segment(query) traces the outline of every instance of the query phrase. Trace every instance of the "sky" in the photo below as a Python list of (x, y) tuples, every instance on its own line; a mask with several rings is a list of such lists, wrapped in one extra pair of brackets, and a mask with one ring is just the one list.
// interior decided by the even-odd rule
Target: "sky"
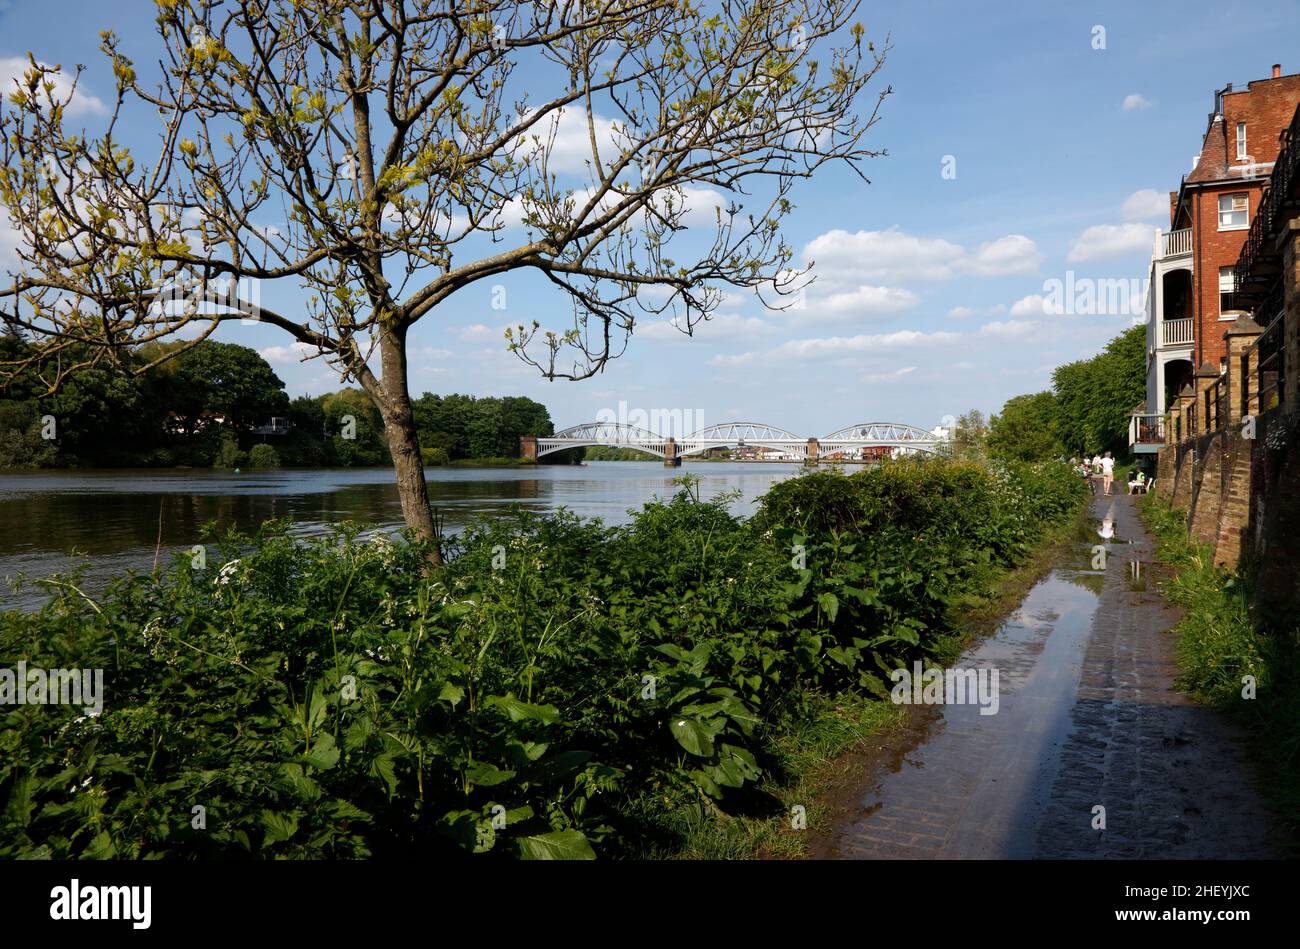
[[(506, 350), (503, 326), (533, 321), (562, 330), (570, 319), (564, 300), (507, 277), (504, 311), (485, 282), (466, 288), (417, 324), (410, 337), (412, 392), (526, 395), (547, 405), (557, 428), (638, 410), (704, 425), (740, 420), (771, 424), (803, 436), (824, 435), (857, 422), (888, 421), (932, 428), (972, 408), (994, 414), (1010, 396), (1049, 389), (1053, 367), (1092, 355), (1137, 320), (1156, 228), (1168, 227), (1168, 197), (1198, 152), (1216, 89), (1270, 76), (1273, 62), (1287, 74), (1300, 71), (1300, 5), (1291, 0), (1216, 3), (938, 2), (864, 2), (857, 13), (869, 39), (893, 46), (866, 104), (884, 83), (894, 88), (865, 144), (889, 152), (861, 166), (870, 183), (832, 167), (797, 188), (784, 232), (798, 263), (816, 262), (802, 308), (772, 313), (748, 293), (736, 293), (690, 338), (664, 322), (640, 322), (625, 354), (589, 380), (549, 382)], [(151, 58), (153, 4), (139, 0), (0, 0), (0, 80), (7, 86), (29, 51), (41, 62), (86, 66), (76, 110), (92, 130), (111, 99), (112, 76), (98, 50), (100, 30), (112, 28), (137, 62)], [(320, 361), (303, 362), (288, 337), (269, 325), (224, 324), (217, 338), (253, 347), (270, 361), (293, 395), (338, 389), (338, 377)], [(1098, 314), (1053, 306), (1053, 288), (1119, 280), (1136, 293), (1132, 306)], [(276, 287), (270, 297), (276, 309), (292, 308), (297, 288)], [(140, 136), (152, 134), (155, 115), (136, 117)], [(6, 236), (0, 232), (0, 270), (5, 262)]]

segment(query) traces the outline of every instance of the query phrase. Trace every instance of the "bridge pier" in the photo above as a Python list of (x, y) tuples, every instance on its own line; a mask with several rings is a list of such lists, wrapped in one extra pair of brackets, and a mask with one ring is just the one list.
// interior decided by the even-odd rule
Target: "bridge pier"
[(520, 452), (521, 459), (528, 460), (537, 460), (537, 455), (538, 443), (537, 436), (519, 436)]
[(677, 446), (674, 438), (670, 437), (665, 439), (664, 448), (664, 467), (680, 467), (682, 462), (681, 458), (677, 453)]
[(819, 440), (815, 437), (810, 437), (807, 442), (805, 464), (814, 465), (818, 465), (819, 447)]

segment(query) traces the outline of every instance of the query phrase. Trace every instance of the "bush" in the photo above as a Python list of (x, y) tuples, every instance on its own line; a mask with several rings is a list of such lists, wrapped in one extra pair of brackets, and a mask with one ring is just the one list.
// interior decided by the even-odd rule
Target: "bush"
[[(894, 463), (852, 476), (813, 474), (777, 485), (751, 522), (730, 515), (727, 497), (700, 502), (688, 477), (671, 501), (646, 505), (626, 527), (521, 510), (472, 524), (453, 542), (445, 568), (429, 574), (421, 547), (380, 537), (362, 543), (354, 527), (308, 542), (287, 536), (288, 524), (267, 526), (258, 538), (227, 537), (204, 571), (181, 557), (170, 574), (124, 578), (96, 606), (65, 585), (39, 613), (0, 612), (0, 656), (24, 656), (30, 668), (104, 668), (109, 700), (100, 716), (64, 706), (6, 706), (0, 716), (0, 857), (345, 857), (487, 853), (525, 858), (635, 852), (659, 832), (654, 815), (709, 798), (728, 808), (772, 766), (772, 743), (828, 692), (881, 691), (889, 670), (929, 654), (949, 628), (948, 603), (997, 563), (1013, 563), (1040, 532), (1079, 503), (1081, 486), (1064, 467), (987, 470), (967, 463)], [(193, 804), (207, 808), (207, 831), (189, 828)]]
[(446, 465), (450, 460), (449, 456), (446, 450), (442, 448), (432, 447), (422, 447), (420, 451), (422, 463), (426, 466), (439, 466)]
[(280, 467), (280, 460), (275, 448), (271, 444), (261, 443), (253, 446), (248, 455), (248, 467), (256, 469), (271, 469)]
[(246, 453), (239, 449), (238, 444), (233, 435), (223, 432), (215, 463), (217, 467), (230, 468), (241, 467), (247, 463), (248, 457)]

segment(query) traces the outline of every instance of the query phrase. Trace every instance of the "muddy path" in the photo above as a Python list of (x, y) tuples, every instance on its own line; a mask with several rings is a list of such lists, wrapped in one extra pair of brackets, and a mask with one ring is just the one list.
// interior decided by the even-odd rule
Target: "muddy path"
[[(1238, 731), (1214, 711), (1197, 705), (1173, 687), (1177, 672), (1173, 626), (1179, 614), (1157, 591), (1162, 569), (1153, 563), (1153, 546), (1129, 497), (1120, 495), (1092, 501), (1093, 522), (995, 633), (967, 649), (956, 668), (998, 670), (996, 714), (989, 701), (911, 706), (908, 725), (871, 753), (862, 778), (831, 803), (841, 819), (808, 849), (818, 858), (1241, 858), (1277, 856), (1271, 842), (1272, 823)], [(1104, 568), (1100, 568), (1096, 545), (1105, 548)], [(1098, 829), (1098, 808), (1104, 808), (1105, 829)]]

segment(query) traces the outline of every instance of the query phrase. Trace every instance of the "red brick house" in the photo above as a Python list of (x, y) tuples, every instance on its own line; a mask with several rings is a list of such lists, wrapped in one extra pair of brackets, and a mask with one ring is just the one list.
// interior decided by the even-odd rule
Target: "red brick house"
[(1279, 135), (1289, 124), (1300, 100), (1300, 74), (1282, 76), (1280, 66), (1274, 65), (1272, 78), (1253, 81), (1244, 89), (1234, 90), (1231, 85), (1215, 94), (1216, 111), (1211, 114), (1196, 166), (1184, 179), (1178, 192), (1173, 196), (1172, 223), (1174, 229), (1191, 228), (1190, 314), (1194, 320), (1193, 366), (1222, 367), (1227, 355), (1223, 338), (1224, 327), (1242, 313), (1233, 300), (1233, 272), (1263, 188), (1277, 156)]
[[(1242, 312), (1234, 298), (1234, 268), (1278, 151), (1279, 134), (1287, 127), (1300, 101), (1300, 74), (1282, 76), (1280, 65), (1273, 65), (1271, 78), (1252, 81), (1242, 90), (1229, 85), (1217, 92), (1195, 166), (1170, 196), (1170, 230), (1158, 235), (1151, 263), (1148, 302), (1146, 412), (1158, 418), (1191, 380), (1195, 371), (1206, 365), (1221, 371), (1226, 358), (1223, 330)], [(1160, 440), (1158, 434), (1138, 450), (1154, 452)]]

